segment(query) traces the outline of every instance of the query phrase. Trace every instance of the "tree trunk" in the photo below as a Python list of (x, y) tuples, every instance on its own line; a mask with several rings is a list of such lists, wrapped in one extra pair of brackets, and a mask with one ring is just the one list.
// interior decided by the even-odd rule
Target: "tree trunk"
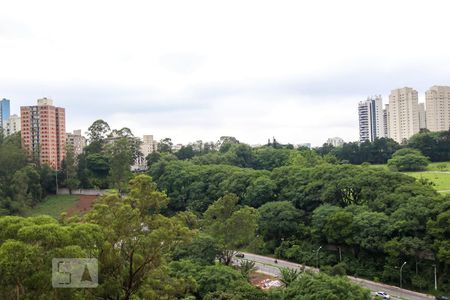
[(415, 270), (417, 276), (418, 274), (418, 261), (416, 257), (415, 262)]
[(236, 252), (237, 251), (231, 250), (223, 250), (221, 254), (221, 256), (220, 261), (225, 265), (231, 265), (233, 257)]

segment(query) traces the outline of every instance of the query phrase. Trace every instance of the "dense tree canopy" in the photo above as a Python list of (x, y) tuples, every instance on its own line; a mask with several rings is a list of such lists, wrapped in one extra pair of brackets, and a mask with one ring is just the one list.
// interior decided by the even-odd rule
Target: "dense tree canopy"
[(426, 130), (422, 130), (421, 132), (411, 137), (408, 142), (408, 147), (414, 148), (420, 151), (424, 155), (434, 162), (445, 161), (450, 161), (450, 131), (430, 132)]
[(242, 207), (238, 206), (238, 197), (233, 194), (226, 194), (208, 207), (204, 214), (203, 227), (204, 231), (216, 239), (221, 248), (221, 252), (219, 256), (219, 260), (229, 266), (232, 262), (232, 258), (236, 250), (247, 246), (255, 239), (257, 226), (257, 222), (259, 215), (256, 209), (246, 206)]
[(362, 143), (356, 142), (343, 143), (345, 144), (341, 147), (333, 147), (332, 145), (326, 144), (316, 149), (317, 152), (322, 155), (328, 154), (332, 154), (339, 160), (348, 162), (352, 164), (359, 164), (366, 162), (373, 164), (385, 164), (396, 150), (400, 149), (401, 146), (393, 140), (388, 138), (378, 138), (374, 142), (366, 141)]
[(140, 150), (141, 141), (135, 137), (129, 128), (111, 129), (107, 122), (101, 120), (97, 120), (88, 128), (89, 145), (85, 147), (84, 151), (76, 159), (76, 180), (80, 187), (85, 188), (101, 188), (105, 189), (110, 187), (119, 189), (120, 191), (124, 191), (131, 176), (131, 168), (135, 160), (142, 157)]
[[(399, 264), (406, 261), (403, 276), (405, 286), (425, 290), (433, 287), (433, 263), (437, 268), (439, 289), (450, 292), (450, 229), (450, 196), (438, 193), (425, 181), (370, 164), (388, 163), (397, 171), (421, 169), (427, 164), (426, 154), (433, 161), (446, 159), (447, 132), (436, 133), (422, 132), (412, 138), (406, 147), (384, 138), (362, 143), (349, 143), (337, 148), (327, 145), (313, 150), (280, 144), (274, 139), (264, 146), (253, 148), (232, 137), (223, 137), (216, 143), (194, 142), (174, 152), (171, 139), (162, 139), (158, 150), (147, 157), (148, 175), (132, 174), (130, 166), (139, 155), (139, 143), (128, 128), (112, 131), (106, 122), (98, 119), (89, 129), (90, 144), (77, 158), (69, 151), (58, 176), (59, 183), (73, 189), (77, 187), (116, 188), (112, 192), (100, 198), (90, 213), (72, 218), (63, 217), (58, 221), (48, 217), (25, 218), (8, 216), (0, 218), (0, 298), (10, 298), (17, 294), (33, 298), (54, 298), (56, 294), (69, 298), (110, 297), (121, 299), (332, 299), (366, 299), (367, 292), (353, 286), (342, 278), (302, 273), (291, 277), (288, 287), (268, 293), (262, 292), (247, 283), (253, 265), (231, 268), (233, 255), (239, 249), (274, 255), (310, 265), (319, 265), (324, 272), (335, 275), (349, 274), (397, 284)], [(42, 201), (46, 194), (55, 190), (55, 172), (48, 167), (33, 164), (21, 149), (19, 135), (0, 139), (0, 215), (20, 214)], [(104, 269), (100, 287), (93, 292), (67, 290), (55, 292), (49, 287), (47, 266), (52, 255), (97, 257)], [(23, 267), (31, 269), (30, 273), (12, 270)], [(345, 290), (336, 289), (340, 284)]]
[(353, 285), (346, 278), (340, 277), (331, 277), (322, 273), (318, 274), (307, 273), (303, 273), (287, 287), (285, 291), (273, 291), (272, 299), (276, 299), (309, 300), (320, 300), (324, 299), (337, 300), (343, 299), (356, 300), (371, 300), (370, 291)]
[(19, 133), (0, 139), (0, 215), (19, 214), (25, 210), (36, 205), (44, 199), (47, 193), (55, 191), (55, 172), (50, 169), (47, 165), (40, 166), (29, 160), (25, 151), (21, 148), (20, 137)]

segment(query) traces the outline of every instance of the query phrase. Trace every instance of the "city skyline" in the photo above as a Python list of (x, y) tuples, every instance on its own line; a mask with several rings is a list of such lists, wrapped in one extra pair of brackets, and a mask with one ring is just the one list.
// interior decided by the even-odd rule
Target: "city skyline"
[[(71, 112), (67, 119), (67, 129), (85, 131), (92, 122), (101, 118), (116, 128), (129, 126), (138, 137), (152, 132), (158, 138), (171, 137), (175, 143), (185, 143), (201, 139), (207, 141), (216, 140), (222, 135), (231, 135), (249, 144), (263, 143), (273, 135), (281, 142), (322, 144), (328, 137), (339, 136), (347, 141), (358, 140), (358, 119), (354, 104), (372, 94), (380, 94), (387, 100), (391, 89), (410, 86), (419, 91), (419, 102), (424, 102), (424, 93), (431, 85), (446, 85), (445, 80), (450, 77), (450, 42), (442, 38), (446, 33), (446, 10), (434, 9), (445, 5), (443, 1), (418, 2), (384, 1), (368, 4), (357, 1), (310, 3), (287, 1), (283, 5), (261, 1), (214, 4), (204, 1), (195, 2), (151, 3), (140, 1), (128, 6), (109, 1), (79, 1), (69, 6), (45, 0), (38, 3), (29, 0), (26, 11), (23, 3), (7, 2), (0, 13), (0, 40), (4, 45), (1, 57), (0, 96), (13, 100), (11, 111), (17, 113), (20, 106), (29, 105), (39, 97), (50, 97)], [(431, 46), (431, 40), (440, 40), (439, 46)], [(102, 15), (102, 23), (98, 22), (98, 15)], [(370, 22), (379, 18), (384, 22)]]
[[(189, 140), (185, 139), (181, 141), (169, 136), (164, 136), (160, 135), (156, 132), (156, 141), (167, 137), (172, 138), (175, 144), (181, 144), (186, 145), (202, 139), (204, 142), (217, 141), (222, 136), (226, 136), (223, 134), (217, 133), (217, 138), (207, 139), (200, 137)], [(340, 135), (335, 135), (347, 142), (361, 141), (361, 124), (360, 115), (357, 111), (356, 116), (357, 122), (355, 128), (357, 131), (354, 139), (348, 139), (344, 138)], [(283, 143), (297, 145), (305, 143), (312, 144), (313, 147), (322, 146), (332, 136), (325, 136), (322, 142), (320, 141), (316, 144), (304, 140), (296, 141), (279, 141)], [(383, 96), (380, 94), (373, 94), (376, 96), (367, 96), (365, 100), (358, 101), (359, 106), (363, 103), (369, 101), (369, 99), (378, 99), (383, 107), (382, 112), (384, 109), (384, 105), (389, 105), (389, 100), (383, 102)], [(87, 125), (72, 128), (67, 125), (67, 131), (68, 133), (74, 130), (79, 131), (81, 130), (81, 135), (86, 135), (88, 127), (97, 119), (93, 119), (92, 122)], [(140, 137), (145, 136), (151, 133), (154, 135), (156, 131), (149, 132), (144, 132), (139, 130), (135, 130), (126, 124), (122, 127), (127, 127), (131, 129), (133, 133), (136, 137)], [(245, 140), (240, 141), (252, 145), (261, 145), (265, 143), (267, 139), (263, 141), (249, 142)], [(379, 128), (380, 132), (376, 137), (387, 137), (387, 133), (384, 128)], [(425, 92), (422, 96), (420, 92), (418, 94), (418, 99), (425, 100)], [(112, 128), (118, 128), (121, 126), (115, 126), (107, 120), (104, 120), (110, 124)], [(419, 100), (419, 105), (425, 105), (426, 103)], [(14, 101), (11, 101), (11, 107), (14, 107)], [(13, 108), (10, 114), (14, 113)], [(239, 140), (239, 136), (235, 136), (238, 140)], [(395, 90), (397, 89), (392, 89), (391, 92)], [(430, 88), (425, 91), (428, 92)], [(355, 104), (353, 103), (353, 109)], [(20, 113), (20, 107), (19, 109), (19, 115)], [(78, 129), (80, 128), (86, 128), (84, 129)], [(435, 86), (434, 84), (431, 88)], [(70, 113), (68, 117), (70, 118)]]

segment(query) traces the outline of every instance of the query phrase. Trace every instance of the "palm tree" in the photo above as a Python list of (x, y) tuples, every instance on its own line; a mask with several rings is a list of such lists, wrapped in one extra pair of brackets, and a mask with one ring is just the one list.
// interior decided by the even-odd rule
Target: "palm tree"
[(297, 280), (297, 279), (300, 275), (302, 271), (298, 269), (282, 268), (280, 268), (280, 281), (287, 287), (292, 283)]
[(241, 262), (239, 266), (239, 269), (243, 276), (247, 278), (247, 280), (250, 280), (250, 274), (258, 269), (256, 267), (254, 261), (246, 260), (241, 260)]

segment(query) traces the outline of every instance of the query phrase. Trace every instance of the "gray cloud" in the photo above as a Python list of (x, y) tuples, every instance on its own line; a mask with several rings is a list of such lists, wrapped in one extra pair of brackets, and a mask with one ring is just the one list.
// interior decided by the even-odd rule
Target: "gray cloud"
[[(357, 117), (356, 106), (358, 101), (371, 94), (383, 94), (387, 103), (387, 96), (391, 89), (404, 86), (414, 87), (422, 93), (433, 84), (450, 84), (439, 81), (443, 78), (449, 78), (450, 73), (444, 65), (439, 68), (416, 65), (385, 69), (372, 66), (360, 67), (344, 72), (339, 72), (326, 76), (306, 78), (289, 77), (284, 80), (263, 80), (248, 82), (209, 84), (193, 86), (171, 98), (153, 86), (115, 86), (93, 83), (62, 84), (50, 83), (0, 84), (3, 96), (13, 95), (12, 100), (17, 105), (29, 105), (35, 103), (36, 98), (46, 96), (53, 98), (56, 104), (67, 108), (69, 128), (76, 127), (87, 128), (91, 122), (98, 118), (116, 122), (119, 126), (112, 124), (113, 127), (126, 126), (128, 121), (138, 134), (165, 132), (164, 135), (178, 136), (183, 141), (199, 139), (213, 139), (211, 130), (215, 130), (216, 137), (231, 132), (242, 134), (241, 139), (253, 143), (258, 142), (255, 136), (281, 136), (291, 131), (292, 142), (309, 141), (317, 145), (322, 143), (327, 136), (341, 135), (348, 140), (355, 140), (357, 136)], [(276, 107), (280, 114), (260, 119), (259, 114), (266, 115)], [(315, 121), (310, 118), (329, 109), (328, 115)], [(297, 138), (293, 138), (297, 127), (300, 133)], [(252, 129), (251, 133), (238, 128)], [(289, 142), (289, 135), (284, 138)]]
[(14, 95), (15, 104), (24, 105), (31, 105), (36, 102), (36, 99), (45, 96), (55, 100), (55, 104), (68, 107), (75, 113), (92, 115), (97, 113), (108, 114), (120, 112), (133, 113), (140, 113), (144, 112), (149, 113), (184, 112), (198, 110), (203, 110), (208, 108), (208, 104), (191, 101), (178, 97), (167, 99), (167, 97), (162, 96), (150, 88), (145, 87), (105, 86), (101, 84), (70, 84), (46, 83), (40, 84), (36, 83), (14, 84), (8, 84), (0, 83), (0, 88), (2, 91), (3, 95)]
[(274, 96), (284, 97), (288, 96), (299, 97), (299, 101), (314, 100), (315, 97), (320, 97), (324, 100), (335, 101), (332, 99), (350, 97), (364, 97), (376, 94), (389, 94), (392, 89), (400, 88), (406, 86), (412, 87), (422, 93), (433, 85), (450, 85), (450, 80), (442, 83), (442, 78), (450, 78), (450, 60), (448, 66), (442, 65), (420, 65), (405, 66), (394, 68), (383, 68), (371, 65), (361, 65), (349, 70), (307, 78), (297, 78), (293, 77), (282, 80), (268, 80), (255, 83), (232, 83), (195, 88), (192, 92), (193, 98), (207, 100), (234, 96), (238, 95), (245, 96), (258, 96), (261, 101), (273, 101)]

